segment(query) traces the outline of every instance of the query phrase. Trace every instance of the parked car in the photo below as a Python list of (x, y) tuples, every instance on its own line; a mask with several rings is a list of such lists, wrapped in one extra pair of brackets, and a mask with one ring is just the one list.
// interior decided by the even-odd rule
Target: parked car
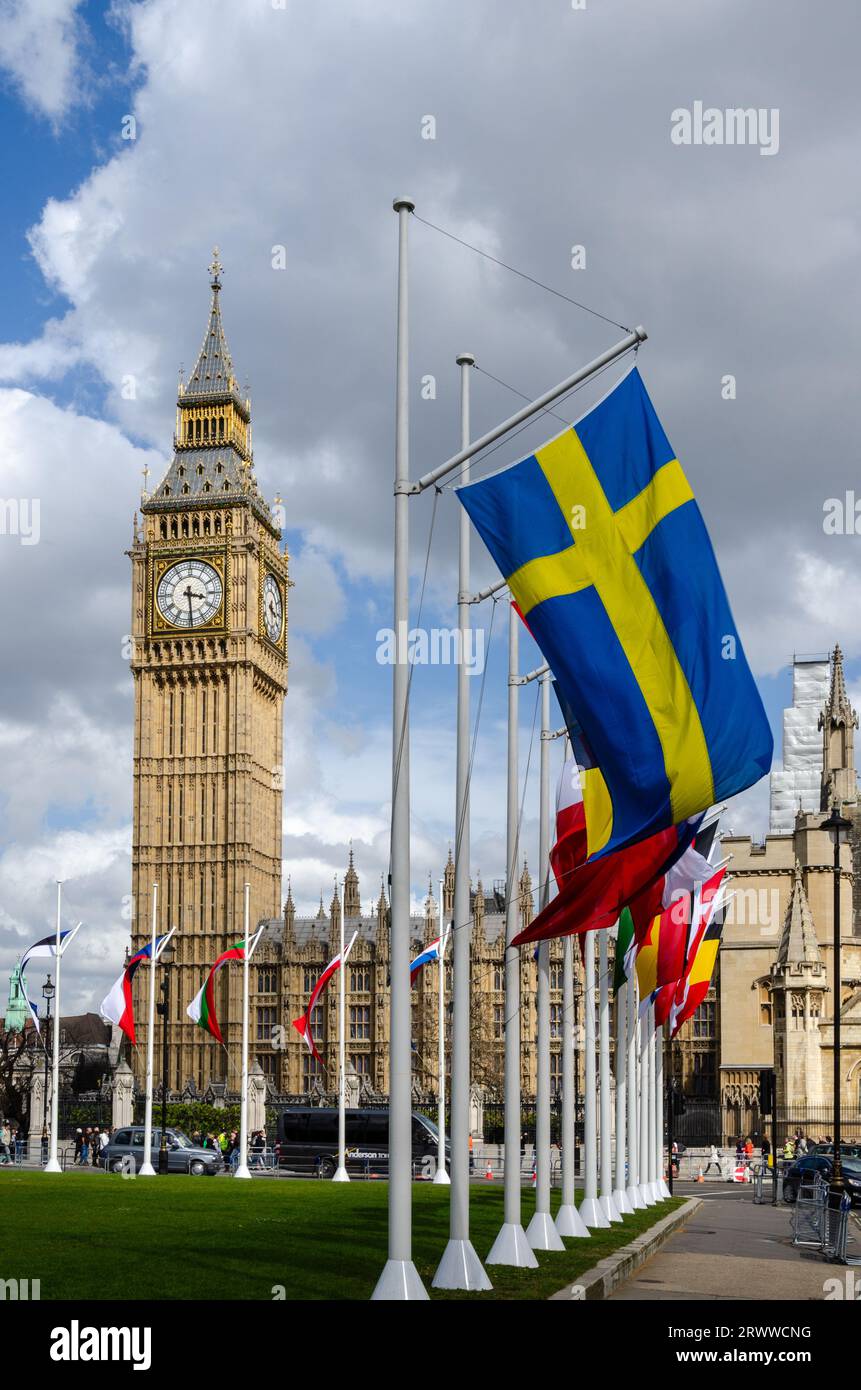
[[(819, 1172), (826, 1181), (830, 1180), (832, 1169), (832, 1159), (826, 1154), (815, 1153), (806, 1155), (792, 1163), (785, 1171), (783, 1191), (784, 1200), (791, 1203), (795, 1201), (802, 1181), (812, 1182), (814, 1172)], [(841, 1169), (846, 1187), (854, 1206), (861, 1206), (861, 1159), (853, 1158), (844, 1159), (841, 1154)]]
[[(313, 1107), (287, 1107), (279, 1113), (275, 1149), (277, 1166), (300, 1172), (311, 1172), (322, 1178), (332, 1179), (338, 1167), (338, 1112), (336, 1108)], [(349, 1172), (387, 1175), (389, 1159), (389, 1113), (387, 1109), (366, 1108), (345, 1110), (346, 1167)], [(411, 1117), (413, 1162), (427, 1168), (427, 1176), (433, 1176), (438, 1152), (439, 1135), (434, 1121), (415, 1111)], [(447, 1169), (450, 1161), (450, 1146), (446, 1140), (445, 1151)]]
[[(842, 1159), (849, 1158), (856, 1158), (861, 1159), (861, 1144), (853, 1142), (841, 1142), (840, 1149)], [(827, 1144), (816, 1144), (811, 1146), (808, 1150), (809, 1154), (819, 1154), (832, 1155), (834, 1147), (832, 1142)]]
[[(170, 1173), (189, 1173), (194, 1176), (205, 1175), (215, 1175), (221, 1166), (221, 1154), (216, 1150), (196, 1147), (181, 1130), (167, 1128), (166, 1133), (168, 1152), (168, 1169)], [(111, 1137), (101, 1156), (103, 1165), (113, 1172), (124, 1172), (131, 1158), (137, 1173), (143, 1162), (145, 1127), (141, 1124), (119, 1128)], [(151, 1164), (157, 1169), (161, 1142), (161, 1127), (153, 1128), (150, 1155)]]

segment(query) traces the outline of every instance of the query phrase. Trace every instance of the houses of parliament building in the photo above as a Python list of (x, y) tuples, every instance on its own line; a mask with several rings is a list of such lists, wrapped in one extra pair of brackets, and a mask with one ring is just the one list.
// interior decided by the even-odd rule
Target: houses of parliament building
[[(226, 1046), (221, 1048), (184, 1013), (216, 957), (242, 937), (244, 884), (250, 883), (253, 923), (267, 923), (251, 969), (252, 1053), (276, 1095), (332, 1092), (337, 1081), (337, 988), (324, 993), (312, 1024), (323, 1065), (311, 1055), (290, 1022), (304, 1012), (313, 984), (340, 944), (339, 897), (310, 917), (298, 917), (290, 890), (282, 903), (282, 780), (284, 700), (287, 692), (289, 561), (275, 513), (262, 496), (254, 476), (250, 400), (239, 388), (221, 317), (221, 265), (216, 255), (210, 268), (211, 300), (204, 338), (194, 369), (178, 390), (173, 458), (159, 486), (143, 497), (131, 547), (134, 708), (133, 821), (133, 951), (149, 942), (154, 912), (159, 932), (175, 926), (169, 1087), (177, 1093), (238, 1090), (242, 972), (226, 968), (216, 976), (216, 1007)], [(723, 833), (736, 893), (728, 912), (717, 970), (707, 999), (681, 1032), (674, 1063), (686, 1092), (738, 1108), (738, 1131), (755, 1126), (759, 1070), (775, 1067), (781, 1105), (830, 1102), (834, 1008), (843, 1021), (842, 1099), (861, 1108), (861, 816), (854, 762), (856, 715), (847, 698), (839, 647), (829, 660), (796, 664), (794, 702), (785, 719), (784, 762), (772, 779), (772, 831), (762, 844)], [(384, 1096), (388, 1089), (389, 953), (388, 903), (382, 887), (373, 913), (362, 914), (358, 871), (351, 848), (344, 878), (345, 928), (358, 936), (347, 966), (346, 1041), (349, 1074), (365, 1096)], [(471, 896), (471, 1046), (473, 1083), (501, 1098), (504, 1048), (504, 882), (486, 891), (478, 878)], [(420, 972), (412, 991), (414, 1087), (425, 1095), (437, 1086), (437, 974), (434, 965)], [(853, 825), (841, 865), (843, 968), (840, 988), (834, 979), (831, 848), (820, 822), (836, 800)], [(521, 951), (521, 1085), (527, 1097), (536, 1092), (536, 969), (531, 950)], [(448, 856), (440, 905), (431, 892), (410, 926), (416, 955), (452, 913), (454, 865)], [(551, 942), (552, 1086), (561, 1086), (562, 948)], [(134, 982), (139, 1044), (132, 1059), (139, 1086), (146, 1038), (145, 971)], [(522, 924), (533, 916), (533, 885), (525, 863), (516, 887)], [(578, 1022), (583, 1020), (582, 977), (575, 951)]]

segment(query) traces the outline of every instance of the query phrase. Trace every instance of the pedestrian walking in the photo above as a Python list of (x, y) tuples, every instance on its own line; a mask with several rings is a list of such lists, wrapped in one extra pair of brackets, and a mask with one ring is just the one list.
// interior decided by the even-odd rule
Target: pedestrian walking
[(74, 1164), (79, 1164), (81, 1159), (81, 1155), (83, 1147), (83, 1131), (80, 1127), (75, 1130), (75, 1137), (73, 1161)]
[(719, 1177), (722, 1176), (721, 1159), (721, 1152), (714, 1143), (710, 1147), (709, 1160), (704, 1172), (704, 1176), (707, 1176), (713, 1166), (715, 1167)]

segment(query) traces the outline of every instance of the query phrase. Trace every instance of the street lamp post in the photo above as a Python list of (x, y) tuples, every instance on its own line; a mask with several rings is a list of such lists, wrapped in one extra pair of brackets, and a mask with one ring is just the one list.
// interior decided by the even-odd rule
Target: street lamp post
[(162, 1019), (162, 1086), (161, 1129), (158, 1164), (158, 1175), (167, 1175), (169, 1171), (169, 1154), (166, 1135), (167, 1123), (168, 1072), (170, 984), (170, 967), (172, 956), (172, 950), (170, 943), (166, 943), (159, 955), (163, 968), (160, 988), (163, 998), (161, 1003), (157, 1004), (157, 1011)]
[(49, 973), (42, 989), (42, 995), (46, 1002), (46, 1030), (43, 1044), (45, 1061), (43, 1100), (43, 1131), (42, 1136), (43, 1162), (47, 1162), (47, 1152), (48, 1130), (47, 1126), (48, 1106), (48, 1053), (51, 1021), (51, 1007), (55, 992), (55, 987)]
[(833, 847), (833, 943), (834, 955), (833, 978), (834, 1004), (833, 1076), (833, 1140), (834, 1152), (828, 1202), (830, 1210), (840, 1210), (845, 1189), (841, 1162), (841, 927), (840, 900), (840, 853), (841, 845), (848, 843), (852, 823), (841, 815), (836, 801), (830, 815), (819, 827), (829, 833)]

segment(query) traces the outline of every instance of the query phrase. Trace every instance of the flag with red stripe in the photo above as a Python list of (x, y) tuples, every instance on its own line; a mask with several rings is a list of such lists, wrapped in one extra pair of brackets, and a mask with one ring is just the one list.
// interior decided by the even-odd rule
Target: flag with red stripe
[[(292, 1025), (303, 1038), (308, 1048), (316, 1059), (322, 1063), (322, 1059), (317, 1048), (312, 1032), (312, 1015), (318, 1000), (333, 976), (342, 964), (340, 951), (325, 968), (314, 986), (306, 1009), (303, 1015), (292, 1021)], [(343, 960), (345, 964), (359, 933), (355, 932), (344, 951)]]

